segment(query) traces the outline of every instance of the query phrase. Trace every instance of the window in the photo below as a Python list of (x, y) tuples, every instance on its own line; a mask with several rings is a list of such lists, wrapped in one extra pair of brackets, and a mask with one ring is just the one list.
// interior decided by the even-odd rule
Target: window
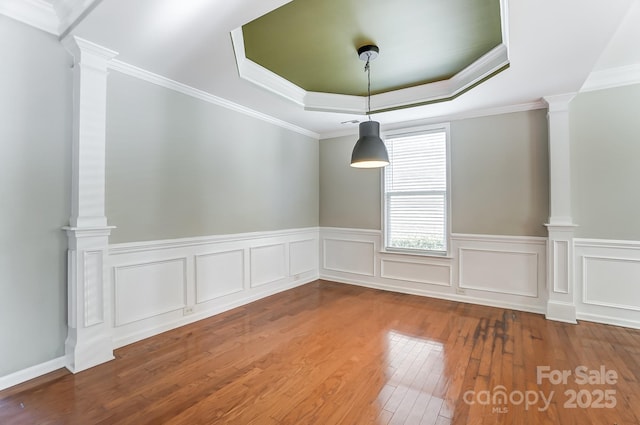
[(448, 246), (448, 159), (448, 125), (419, 131), (407, 132), (387, 136), (385, 141), (391, 162), (384, 170), (383, 187), (385, 246), (386, 250), (396, 250), (425, 253), (447, 254)]

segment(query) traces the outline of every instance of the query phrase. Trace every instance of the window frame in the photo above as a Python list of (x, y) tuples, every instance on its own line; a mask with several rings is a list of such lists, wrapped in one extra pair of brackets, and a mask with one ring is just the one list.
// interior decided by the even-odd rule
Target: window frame
[(389, 233), (387, 222), (387, 194), (385, 186), (385, 178), (386, 168), (380, 174), (381, 200), (381, 205), (382, 253), (397, 254), (419, 256), (428, 256), (442, 258), (451, 258), (451, 161), (451, 135), (449, 122), (409, 127), (383, 131), (381, 135), (384, 142), (389, 138), (391, 138), (439, 132), (445, 132), (446, 175), (445, 212), (445, 241), (446, 249), (443, 251), (425, 250), (393, 247), (388, 247)]

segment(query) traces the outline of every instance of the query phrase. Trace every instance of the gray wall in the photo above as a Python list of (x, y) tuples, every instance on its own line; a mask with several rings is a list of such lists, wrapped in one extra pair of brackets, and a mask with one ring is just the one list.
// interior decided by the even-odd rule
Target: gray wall
[(526, 112), (514, 113), (451, 122), (452, 214), (452, 232), (457, 233), (530, 236), (547, 236), (547, 231), (543, 224), (548, 220), (549, 210), (548, 135), (546, 109)]
[[(456, 233), (534, 236), (546, 236), (546, 229), (543, 225), (548, 217), (549, 200), (548, 179), (548, 158), (546, 110), (522, 112), (456, 121), (451, 122), (451, 159), (452, 231)], [(348, 165), (356, 136), (321, 140), (320, 145), (320, 225), (348, 228), (380, 229), (381, 187), (380, 172), (376, 170), (356, 170)]]
[(640, 240), (640, 85), (629, 86), (580, 94), (570, 103), (571, 133), (572, 210), (575, 223), (579, 225), (575, 232), (578, 237), (631, 240)]
[(107, 120), (106, 202), (109, 224), (117, 226), (110, 239), (112, 243), (273, 230), (318, 226), (319, 197), (318, 144), (317, 140), (256, 119), (113, 71), (109, 77)]
[(67, 224), (70, 212), (71, 152), (71, 96), (72, 90), (71, 59), (54, 37), (0, 15), (0, 187), (0, 324), (0, 376), (51, 360), (64, 354), (64, 341), (66, 337), (66, 237), (61, 227)]
[(379, 169), (357, 169), (350, 167), (351, 154), (358, 136), (348, 136), (336, 138), (320, 140), (320, 225), (324, 227), (332, 227), (374, 229), (380, 229), (381, 225), (381, 173)]

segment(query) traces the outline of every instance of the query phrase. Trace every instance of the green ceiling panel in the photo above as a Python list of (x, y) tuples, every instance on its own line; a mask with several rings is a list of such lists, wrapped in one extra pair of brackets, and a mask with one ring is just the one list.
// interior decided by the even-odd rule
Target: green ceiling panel
[(499, 0), (294, 0), (289, 3), (247, 24), (242, 27), (246, 57), (308, 91), (366, 96), (366, 76), (363, 63), (357, 56), (357, 47), (367, 44), (377, 44), (381, 55), (371, 64), (372, 94), (380, 93), (447, 79), (466, 67), (502, 42)]

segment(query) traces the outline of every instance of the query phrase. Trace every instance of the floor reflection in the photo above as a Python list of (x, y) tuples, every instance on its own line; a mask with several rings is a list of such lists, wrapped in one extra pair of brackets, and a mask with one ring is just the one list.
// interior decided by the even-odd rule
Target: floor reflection
[(435, 424), (443, 403), (444, 393), (446, 389), (446, 378), (443, 374), (445, 364), (442, 343), (404, 334), (397, 331), (390, 331), (387, 335), (387, 381), (378, 395), (378, 401), (380, 408), (380, 415), (378, 423)]

